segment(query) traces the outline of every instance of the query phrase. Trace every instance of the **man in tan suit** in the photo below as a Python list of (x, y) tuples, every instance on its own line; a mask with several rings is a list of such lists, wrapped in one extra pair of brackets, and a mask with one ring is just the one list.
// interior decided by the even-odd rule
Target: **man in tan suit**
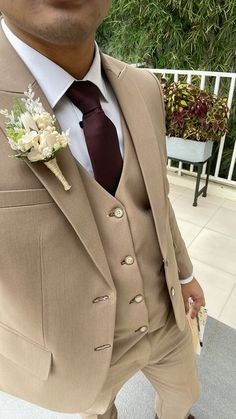
[[(0, 34), (0, 107), (11, 111), (14, 97), (21, 97), (29, 84), (48, 112), (55, 114), (62, 129), (70, 128), (71, 144), (58, 154), (58, 164), (71, 186), (70, 191), (65, 192), (56, 178), (43, 164), (8, 158), (11, 152), (5, 133), (5, 121), (1, 116), (0, 151), (0, 231), (1, 237), (0, 262), (0, 390), (55, 411), (81, 414), (82, 418), (97, 419), (117, 419), (114, 399), (121, 386), (137, 371), (142, 370), (157, 391), (156, 413), (159, 419), (183, 419), (189, 417), (191, 407), (199, 395), (198, 382), (190, 333), (185, 314), (189, 297), (193, 299), (193, 317), (204, 302), (203, 290), (193, 276), (192, 265), (176, 223), (175, 217), (168, 198), (168, 184), (166, 175), (165, 126), (162, 95), (157, 79), (147, 71), (136, 69), (100, 53), (94, 41), (96, 29), (109, 9), (110, 0), (20, 0), (14, 1), (0, 0), (0, 8), (4, 17)], [(67, 89), (80, 79), (99, 91), (99, 111), (115, 130), (119, 152), (122, 157), (122, 170), (113, 194), (97, 180), (87, 144), (87, 131), (80, 122), (85, 111), (74, 105)], [(112, 162), (114, 155), (107, 153)]]

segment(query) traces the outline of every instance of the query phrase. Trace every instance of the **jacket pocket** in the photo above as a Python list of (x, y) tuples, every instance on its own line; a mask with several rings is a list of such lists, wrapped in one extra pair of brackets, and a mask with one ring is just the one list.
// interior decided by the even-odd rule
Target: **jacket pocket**
[(42, 380), (47, 380), (50, 371), (52, 360), (52, 354), (50, 351), (13, 330), (2, 324), (0, 324), (0, 354), (9, 360), (15, 363), (21, 367), (27, 370), (31, 373), (35, 375)]
[(30, 189), (26, 190), (14, 190), (0, 191), (0, 208), (14, 207), (32, 205), (51, 203), (54, 201), (51, 196), (46, 189)]

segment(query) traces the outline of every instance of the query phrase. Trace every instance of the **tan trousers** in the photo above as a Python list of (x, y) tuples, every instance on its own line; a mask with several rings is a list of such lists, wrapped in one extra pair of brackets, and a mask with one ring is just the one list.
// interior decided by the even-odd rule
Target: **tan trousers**
[(145, 336), (139, 344), (139, 348), (136, 353), (132, 352), (133, 359), (130, 359), (129, 352), (123, 358), (110, 368), (109, 374), (101, 392), (96, 400), (89, 410), (80, 414), (83, 419), (117, 419), (117, 411), (114, 403), (116, 395), (126, 381), (139, 370), (141, 370), (156, 390), (156, 403), (155, 410), (159, 419), (185, 419), (193, 405), (199, 397), (199, 385), (190, 329), (187, 320), (184, 332), (180, 332), (176, 325), (172, 310), (165, 326), (157, 331)]

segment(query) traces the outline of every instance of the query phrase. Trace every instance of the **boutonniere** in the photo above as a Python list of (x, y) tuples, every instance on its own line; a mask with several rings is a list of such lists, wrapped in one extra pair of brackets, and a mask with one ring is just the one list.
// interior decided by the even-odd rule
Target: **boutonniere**
[(32, 163), (37, 162), (42, 162), (52, 171), (62, 184), (65, 190), (69, 190), (71, 187), (66, 180), (59, 167), (56, 159), (56, 155), (60, 150), (68, 145), (69, 141), (69, 130), (60, 134), (55, 127), (56, 119), (47, 112), (45, 110), (39, 98), (35, 100), (32, 88), (29, 84), (28, 91), (24, 92), (25, 98), (15, 98), (12, 111), (9, 114), (8, 110), (0, 110), (0, 114), (4, 115), (7, 120), (5, 124), (5, 129), (9, 144), (13, 150), (18, 153), (10, 157), (25, 159)]

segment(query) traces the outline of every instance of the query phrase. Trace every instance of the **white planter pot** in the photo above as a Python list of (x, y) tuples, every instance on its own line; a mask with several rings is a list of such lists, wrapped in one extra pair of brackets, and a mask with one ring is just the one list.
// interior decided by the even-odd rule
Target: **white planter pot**
[(167, 152), (168, 158), (174, 158), (191, 162), (203, 162), (207, 160), (211, 156), (212, 152), (213, 142), (211, 141), (203, 142), (191, 140), (186, 140), (181, 138), (175, 137), (170, 137), (166, 137)]

